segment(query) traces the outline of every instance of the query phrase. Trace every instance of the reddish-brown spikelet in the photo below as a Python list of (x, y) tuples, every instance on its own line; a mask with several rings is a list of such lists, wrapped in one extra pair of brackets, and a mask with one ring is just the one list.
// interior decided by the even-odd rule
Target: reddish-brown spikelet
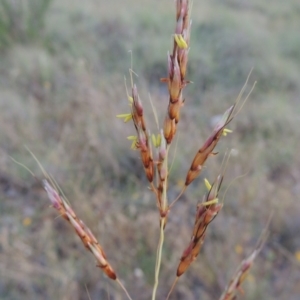
[(151, 145), (149, 141), (149, 135), (147, 132), (146, 124), (143, 113), (143, 108), (137, 91), (137, 87), (134, 85), (132, 89), (132, 96), (133, 100), (132, 107), (132, 117), (137, 134), (137, 142), (136, 147), (140, 150), (141, 156), (142, 161), (147, 178), (149, 182), (153, 182), (154, 172), (154, 165), (153, 161)]
[(180, 115), (180, 110), (183, 105), (182, 94), (181, 92), (177, 101), (173, 102), (169, 101), (168, 111), (169, 117), (172, 121), (174, 118), (176, 125), (179, 121)]
[(137, 148), (140, 149), (141, 158), (144, 168), (148, 181), (151, 182), (153, 181), (154, 172), (154, 168), (152, 154), (151, 147), (149, 141), (148, 136), (149, 135), (144, 132), (142, 132), (140, 128), (136, 126), (136, 127), (138, 134), (138, 141)]
[(157, 191), (157, 199), (158, 207), (161, 213), (165, 213), (163, 212), (162, 201), (162, 195), (164, 191), (164, 183), (168, 176), (168, 172), (167, 168), (164, 164), (165, 159), (167, 154), (167, 148), (166, 142), (161, 130), (161, 139), (159, 147), (157, 165), (158, 180)]
[(164, 137), (168, 144), (170, 144), (176, 132), (176, 126), (175, 119), (170, 119), (168, 115), (167, 115), (165, 119), (164, 126)]
[(177, 277), (181, 276), (188, 268), (192, 262), (196, 259), (200, 251), (205, 238), (205, 233), (208, 225), (216, 216), (222, 208), (223, 204), (213, 204), (206, 208), (203, 204), (198, 205), (198, 209), (192, 236), (191, 241), (189, 245), (183, 253), (182, 257), (177, 269)]
[(107, 262), (105, 253), (103, 251), (99, 244), (98, 245), (90, 244), (89, 243), (89, 248), (92, 253), (93, 253), (97, 260), (98, 264), (97, 266), (102, 269), (105, 274), (110, 278), (114, 280), (118, 279), (117, 278), (117, 276), (115, 272), (109, 263)]
[(181, 12), (181, 11), (185, 9), (186, 11), (188, 4), (188, 0), (177, 0), (176, 3), (176, 19), (178, 20), (180, 16)]
[(222, 208), (223, 204), (216, 203), (216, 204), (205, 205), (206, 202), (217, 199), (219, 190), (222, 184), (223, 176), (219, 175), (210, 189), (205, 201), (202, 203), (197, 206), (197, 211), (192, 235), (190, 243), (184, 251), (177, 269), (177, 277), (180, 277), (188, 268), (191, 264), (197, 257), (200, 251), (205, 238), (206, 229), (210, 223), (217, 215)]
[[(160, 80), (168, 84), (169, 95), (170, 95), (168, 111), (164, 125), (164, 135), (168, 144), (170, 144), (174, 137), (176, 132), (176, 128), (180, 118), (180, 110), (183, 105), (183, 100), (182, 91), (188, 82), (185, 78), (188, 58), (190, 29), (190, 23), (188, 11), (189, 11), (187, 0), (177, 0), (176, 5), (176, 21), (174, 41), (172, 54), (168, 54), (168, 78), (163, 78)], [(184, 41), (184, 46), (177, 44), (176, 39), (179, 35)]]
[(237, 293), (238, 291), (242, 291), (241, 284), (243, 283), (247, 276), (252, 265), (260, 250), (261, 249), (257, 248), (249, 255), (249, 257), (242, 261), (242, 262), (236, 271), (228, 286), (226, 288), (219, 300), (233, 300), (237, 299)]
[(153, 168), (154, 166), (152, 162), (149, 166), (150, 167), (145, 168), (145, 170), (146, 176), (149, 182), (152, 182), (153, 180), (154, 174), (154, 170)]
[(43, 183), (44, 188), (47, 193), (48, 197), (52, 204), (53, 208), (55, 208), (64, 219), (68, 220), (66, 213), (66, 210), (60, 197), (57, 191), (51, 187), (47, 180), (44, 180)]
[(145, 133), (146, 131), (146, 127), (144, 118), (143, 113), (143, 108), (138, 94), (136, 85), (134, 85), (132, 89), (132, 96), (133, 100), (132, 107), (132, 116), (134, 123), (135, 124), (139, 124), (139, 126)]
[(186, 177), (185, 186), (188, 186), (194, 179), (198, 177), (202, 170), (202, 168), (205, 162), (209, 156), (214, 154), (213, 151), (220, 139), (223, 133), (223, 131), (228, 124), (232, 119), (232, 113), (234, 109), (234, 105), (227, 110), (223, 116), (222, 120), (217, 124), (211, 135), (197, 153), (194, 158)]
[(186, 49), (185, 51), (181, 51), (181, 52), (179, 56), (180, 67), (181, 77), (184, 78), (185, 78), (187, 66), (188, 58), (188, 52)]
[(173, 62), (173, 77), (169, 79), (169, 84), (170, 102), (173, 103), (174, 103), (178, 101), (179, 94), (181, 91), (181, 77), (179, 65), (177, 59), (174, 59)]
[(101, 268), (108, 277), (116, 281), (117, 277), (115, 272), (111, 266), (108, 262), (105, 254), (102, 248), (91, 231), (84, 223), (84, 222), (77, 217), (74, 211), (63, 197), (61, 197), (57, 191), (49, 184), (47, 180), (44, 180), (43, 183), (46, 191), (51, 202), (53, 207), (57, 210), (62, 217), (70, 223), (79, 237), (86, 248), (93, 254), (97, 261), (97, 266)]
[(161, 213), (164, 213), (162, 205), (162, 197), (164, 190), (164, 183), (166, 179), (167, 175), (167, 171), (164, 165), (160, 167), (159, 176), (159, 181), (157, 190), (158, 192), (158, 196), (157, 194), (158, 199), (158, 203), (159, 209)]

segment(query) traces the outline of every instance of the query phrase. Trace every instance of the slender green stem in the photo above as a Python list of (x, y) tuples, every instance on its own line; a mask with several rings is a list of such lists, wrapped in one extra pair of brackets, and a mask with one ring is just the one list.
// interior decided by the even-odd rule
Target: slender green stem
[[(161, 216), (160, 221), (160, 234), (156, 257), (155, 274), (155, 279), (154, 283), (152, 296), (152, 300), (156, 300), (156, 294), (158, 286), (159, 280), (159, 275), (161, 263), (162, 251), (164, 240), (164, 229), (166, 225), (167, 220), (166, 215), (165, 216)], [(162, 203), (161, 208), (166, 214), (167, 212), (168, 205), (167, 200), (167, 191), (168, 173), (163, 184), (163, 188)], [(167, 170), (168, 170), (168, 158), (169, 146), (167, 146), (165, 159), (163, 163), (163, 167)]]
[(153, 288), (152, 299), (153, 300), (155, 300), (156, 296), (156, 293), (159, 281), (159, 274), (161, 262), (162, 253), (162, 249), (164, 241), (164, 228), (166, 221), (166, 217), (160, 219), (160, 235), (158, 247), (157, 252), (157, 256), (155, 272), (155, 280)]

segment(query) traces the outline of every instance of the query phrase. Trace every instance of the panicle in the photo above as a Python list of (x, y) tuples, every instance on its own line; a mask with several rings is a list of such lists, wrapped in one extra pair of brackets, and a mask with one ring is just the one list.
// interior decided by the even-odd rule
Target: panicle
[(147, 179), (151, 183), (153, 182), (154, 174), (154, 166), (151, 145), (149, 138), (150, 134), (147, 131), (146, 124), (143, 113), (143, 108), (138, 94), (136, 85), (134, 85), (132, 89), (132, 96), (133, 100), (132, 107), (132, 117), (137, 134), (137, 139), (136, 148), (140, 150), (141, 157)]
[(71, 207), (63, 197), (59, 195), (58, 191), (52, 187), (46, 179), (43, 180), (44, 188), (47, 193), (48, 197), (53, 205), (53, 209), (54, 208), (58, 211), (60, 215), (70, 223), (86, 248), (93, 254), (97, 262), (97, 266), (101, 268), (106, 275), (111, 279), (116, 280), (117, 276), (115, 272), (111, 266), (108, 262), (102, 248), (91, 231), (77, 216), (74, 211)]
[[(223, 178), (223, 175), (219, 175), (211, 186), (209, 191), (205, 198), (205, 201), (197, 206), (197, 210), (191, 240), (189, 244), (183, 253), (179, 264), (177, 270), (177, 277), (180, 277), (196, 259), (200, 251), (205, 238), (206, 230), (208, 226), (213, 220), (217, 215), (224, 205), (217, 202), (218, 192), (221, 186)], [(217, 200), (211, 204), (211, 199), (212, 200)]]
[(186, 177), (185, 186), (188, 186), (194, 179), (198, 177), (202, 170), (203, 166), (207, 159), (210, 155), (214, 155), (213, 151), (220, 139), (222, 135), (225, 128), (232, 119), (232, 113), (234, 109), (234, 104), (225, 112), (220, 122), (217, 124), (212, 133), (199, 150), (196, 154), (189, 170)]
[(237, 295), (238, 291), (242, 292), (241, 284), (243, 283), (247, 276), (251, 267), (252, 267), (254, 261), (258, 254), (260, 250), (260, 249), (256, 248), (247, 258), (243, 260), (238, 268), (235, 273), (230, 282), (223, 293), (219, 300), (233, 300), (237, 299)]
[(176, 128), (180, 118), (180, 110), (184, 102), (182, 94), (183, 88), (187, 85), (188, 81), (185, 79), (187, 67), (190, 37), (191, 23), (189, 19), (189, 9), (187, 0), (178, 0), (176, 3), (176, 21), (174, 39), (172, 54), (168, 54), (168, 77), (160, 80), (167, 83), (170, 97), (169, 100), (169, 104), (167, 114), (164, 125), (164, 135), (168, 145), (171, 143), (176, 133)]

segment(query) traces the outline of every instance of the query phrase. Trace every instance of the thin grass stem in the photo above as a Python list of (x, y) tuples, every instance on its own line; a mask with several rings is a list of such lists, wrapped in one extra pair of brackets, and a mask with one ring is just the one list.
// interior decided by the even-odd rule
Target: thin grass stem
[[(152, 295), (152, 300), (155, 300), (159, 281), (159, 275), (161, 263), (162, 251), (164, 240), (164, 229), (166, 225), (167, 220), (166, 215), (160, 217), (160, 234), (156, 258), (155, 273), (155, 277)], [(162, 202), (161, 209), (165, 212), (166, 212), (168, 207), (167, 200), (167, 189), (168, 175), (167, 175), (163, 184), (163, 189)], [(166, 156), (163, 164), (166, 169), (168, 169), (168, 162), (169, 146), (167, 146), (166, 152)]]
[(152, 181), (150, 184), (150, 190), (152, 190), (156, 196), (157, 198), (158, 196), (158, 194), (157, 189), (153, 183)]
[(176, 285), (179, 279), (179, 277), (176, 277), (173, 283), (167, 296), (166, 300), (168, 300)]
[(117, 278), (116, 281), (120, 286), (125, 293), (129, 300), (133, 300), (132, 299), (129, 294), (127, 290), (120, 280)]
[(157, 250), (157, 255), (155, 271), (155, 280), (153, 288), (152, 299), (153, 300), (157, 299), (156, 298), (156, 294), (158, 286), (159, 280), (159, 275), (161, 263), (162, 251), (164, 240), (164, 227), (166, 223), (166, 217), (164, 217), (160, 219), (160, 235), (159, 242)]
[(182, 189), (181, 191), (175, 200), (169, 205), (169, 209), (171, 209), (173, 206), (180, 198), (183, 194), (187, 188), (186, 184)]

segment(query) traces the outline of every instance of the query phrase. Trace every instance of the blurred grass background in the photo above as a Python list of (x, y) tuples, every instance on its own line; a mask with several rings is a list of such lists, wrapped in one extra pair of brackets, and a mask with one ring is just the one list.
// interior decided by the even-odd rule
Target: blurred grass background
[[(0, 299), (88, 299), (89, 292), (91, 299), (126, 299), (120, 289), (104, 277), (69, 227), (49, 206), (45, 193), (26, 170), (12, 162), (9, 156), (24, 164), (41, 177), (40, 169), (25, 148), (26, 143), (64, 190), (78, 214), (95, 233), (107, 253), (111, 263), (125, 282), (133, 298), (141, 300), (150, 298), (158, 234), (158, 217), (153, 197), (148, 191), (138, 153), (131, 151), (126, 137), (134, 132), (132, 124), (125, 125), (114, 116), (128, 111), (124, 81), (124, 76), (128, 77), (132, 51), (134, 69), (139, 76), (136, 80), (145, 107), (149, 108), (148, 123), (153, 119), (148, 99), (150, 94), (160, 117), (164, 116), (168, 100), (166, 88), (159, 80), (167, 74), (166, 52), (172, 48), (171, 35), (174, 30), (174, 1), (92, 0), (0, 0), (0, 253)], [(300, 4), (298, 0), (279, 1), (204, 0), (193, 2), (192, 17), (193, 21), (188, 76), (193, 82), (186, 90), (186, 104), (183, 110), (177, 153), (171, 176), (170, 199), (177, 194), (194, 155), (211, 130), (212, 121), (234, 102), (252, 66), (253, 70), (249, 86), (257, 79), (256, 89), (240, 114), (229, 127), (235, 131), (220, 143), (220, 153), (228, 148), (236, 149), (230, 161), (223, 190), (238, 176), (246, 175), (235, 181), (226, 194), (224, 208), (209, 230), (206, 241), (197, 261), (180, 280), (172, 299), (217, 299), (241, 260), (252, 250), (272, 210), (274, 214), (270, 227), (271, 235), (244, 286), (246, 299), (299, 299), (300, 261), (300, 206), (299, 202), (300, 184), (300, 130)], [(196, 206), (205, 191), (201, 177), (192, 186), (176, 206), (166, 230), (167, 236), (158, 298), (163, 300), (173, 280), (179, 258), (189, 239)], [(221, 155), (210, 160), (203, 175), (213, 180), (222, 159)]]

